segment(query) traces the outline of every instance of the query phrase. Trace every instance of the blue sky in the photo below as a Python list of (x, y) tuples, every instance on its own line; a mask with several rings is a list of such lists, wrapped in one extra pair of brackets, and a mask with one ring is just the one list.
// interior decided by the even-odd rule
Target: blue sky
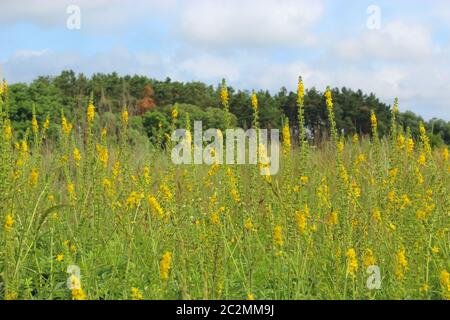
[[(160, 79), (168, 76), (175, 80), (186, 81), (197, 80), (216, 85), (224, 76), (232, 86), (244, 89), (268, 89), (275, 92), (282, 86), (295, 90), (297, 75), (303, 75), (307, 87), (345, 86), (375, 93), (386, 103), (391, 103), (395, 97), (399, 97), (401, 110), (412, 110), (427, 119), (439, 117), (450, 121), (450, 7), (447, 0), (385, 0), (381, 1), (343, 0), (230, 0), (226, 1), (206, 0), (138, 0), (130, 1), (108, 0), (2, 0), (0, 4), (0, 71), (9, 82), (29, 81), (40, 75), (55, 75), (65, 68), (90, 75), (94, 72), (118, 72), (122, 74), (141, 74)], [(77, 5), (80, 10), (81, 29), (69, 30), (65, 24), (70, 15), (66, 12), (68, 5)], [(380, 28), (368, 28), (367, 21), (374, 16), (366, 11), (371, 5), (379, 9)]]

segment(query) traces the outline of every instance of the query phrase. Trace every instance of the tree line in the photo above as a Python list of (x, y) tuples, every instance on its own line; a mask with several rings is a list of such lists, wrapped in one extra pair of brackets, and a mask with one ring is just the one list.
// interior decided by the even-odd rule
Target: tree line
[[(41, 76), (30, 83), (16, 83), (9, 86), (8, 107), (13, 126), (17, 134), (23, 134), (30, 125), (34, 107), (38, 120), (43, 121), (48, 116), (55, 125), (60, 122), (61, 112), (73, 121), (82, 120), (92, 93), (97, 112), (105, 114), (109, 126), (114, 126), (113, 122), (119, 119), (121, 110), (126, 105), (132, 118), (131, 125), (135, 132), (147, 134), (151, 139), (157, 126), (168, 129), (173, 105), (178, 104), (182, 115), (188, 112), (191, 121), (202, 120), (205, 126), (223, 129), (223, 114), (220, 97), (220, 84), (214, 86), (199, 82), (186, 82), (172, 81), (169, 77), (162, 81), (139, 75), (121, 76), (114, 72), (109, 74), (97, 73), (90, 77), (67, 70), (55, 77)], [(359, 134), (368, 135), (371, 130), (370, 115), (371, 109), (375, 112), (379, 121), (379, 131), (382, 136), (388, 134), (391, 121), (391, 106), (382, 102), (372, 93), (368, 94), (361, 91), (343, 87), (332, 89), (337, 128), (341, 132), (347, 135)], [(287, 119), (293, 131), (298, 131), (296, 93), (282, 87), (278, 92), (273, 94), (266, 90), (256, 92), (260, 108), (260, 126), (264, 128), (280, 128)], [(312, 137), (319, 139), (328, 133), (328, 125), (324, 93), (313, 87), (305, 91), (305, 114), (306, 126)], [(434, 119), (427, 121), (410, 111), (399, 113), (397, 120), (399, 127), (406, 131), (409, 127), (412, 134), (417, 136), (419, 123), (423, 122), (430, 133), (431, 141), (434, 146), (445, 144), (450, 145), (450, 123), (440, 119)], [(229, 85), (229, 107), (232, 114), (232, 124), (245, 129), (252, 126), (251, 91), (235, 89)], [(180, 127), (186, 119), (184, 115), (179, 120)]]

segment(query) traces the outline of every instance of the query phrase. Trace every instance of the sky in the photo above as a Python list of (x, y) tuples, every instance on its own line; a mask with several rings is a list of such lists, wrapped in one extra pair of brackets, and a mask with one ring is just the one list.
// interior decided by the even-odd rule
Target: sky
[(295, 91), (298, 76), (302, 75), (307, 88), (315, 87), (322, 91), (328, 86), (361, 89), (367, 93), (374, 92), (384, 103), (391, 104), (395, 97), (399, 98), (401, 111), (411, 110), (428, 120), (435, 117), (450, 121), (450, 5), (447, 0), (257, 0), (129, 0), (0, 0), (0, 73), (10, 83), (31, 81), (41, 75), (56, 75), (67, 68), (88, 75), (96, 72), (143, 75), (162, 80), (167, 77), (180, 81), (200, 81), (217, 86), (223, 77), (235, 88), (250, 90), (268, 89), (275, 94), (282, 86)]

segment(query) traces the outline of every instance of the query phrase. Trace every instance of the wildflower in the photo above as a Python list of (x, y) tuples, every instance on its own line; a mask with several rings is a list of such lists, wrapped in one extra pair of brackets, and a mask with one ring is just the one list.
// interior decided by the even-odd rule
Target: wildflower
[(240, 196), (238, 190), (236, 188), (232, 188), (230, 192), (231, 195), (235, 202), (238, 203), (240, 202)]
[(5, 221), (4, 228), (6, 232), (10, 232), (12, 229), (14, 222), (13, 216), (10, 214), (9, 213), (6, 217)]
[(297, 104), (303, 106), (304, 104), (304, 96), (305, 92), (304, 85), (303, 81), (301, 77), (299, 77), (299, 79), (297, 89)]
[(62, 254), (58, 254), (56, 257), (56, 261), (58, 262), (62, 262), (64, 258), (64, 255)]
[(328, 217), (328, 221), (327, 222), (330, 226), (337, 225), (338, 221), (338, 213), (336, 211), (332, 211)]
[(32, 127), (32, 130), (36, 135), (39, 131), (39, 126), (38, 122), (35, 115), (34, 117), (33, 115), (31, 123)]
[(376, 221), (377, 222), (381, 222), (381, 213), (379, 209), (375, 209), (372, 214), (372, 219)]
[(162, 280), (167, 280), (169, 277), (169, 273), (171, 268), (171, 264), (172, 256), (171, 252), (165, 252), (162, 257), (162, 258), (160, 262), (160, 276)]
[(150, 172), (150, 168), (147, 166), (145, 166), (143, 170), (143, 173), (146, 184), (150, 184), (151, 180)]
[(363, 263), (365, 268), (370, 267), (368, 266), (374, 265), (376, 264), (376, 260), (371, 249), (366, 249), (366, 250), (363, 256)]
[(72, 288), (71, 290), (72, 296), (74, 300), (86, 300), (87, 298), (85, 293), (81, 287), (81, 284), (79, 278), (74, 275), (72, 275), (70, 279), (71, 279), (71, 284)]
[(87, 113), (87, 117), (88, 123), (92, 123), (94, 121), (95, 113), (95, 107), (91, 100), (88, 106)]
[(78, 148), (75, 147), (73, 151), (73, 158), (75, 162), (76, 165), (79, 166), (81, 161), (81, 154)]
[(219, 214), (217, 212), (213, 212), (211, 215), (211, 219), (210, 217), (211, 223), (215, 225), (219, 223), (220, 217), (219, 219)]
[(75, 187), (73, 183), (68, 183), (66, 187), (68, 193), (71, 199), (74, 200), (75, 198)]
[(408, 262), (406, 256), (405, 249), (403, 248), (399, 250), (398, 249), (396, 256), (396, 268), (395, 273), (398, 279), (400, 279), (400, 280), (404, 278), (404, 274), (408, 269)]
[(108, 149), (105, 147), (97, 143), (96, 148), (99, 160), (103, 165), (106, 168), (108, 164)]
[(332, 95), (330, 88), (328, 87), (325, 93), (326, 100), (326, 104), (329, 111), (333, 110), (333, 106)]
[(249, 301), (254, 300), (255, 300), (255, 298), (253, 294), (252, 293), (248, 293), (250, 294), (247, 294), (247, 300), (251, 300)]
[(300, 179), (300, 181), (302, 185), (306, 185), (308, 183), (309, 179), (307, 176), (301, 176)]
[(122, 122), (125, 126), (128, 125), (129, 118), (129, 114), (127, 109), (125, 107), (121, 114), (121, 118)]
[(413, 139), (412, 138), (408, 138), (407, 147), (407, 153), (410, 154), (413, 152), (415, 144)]
[(433, 247), (432, 246), (431, 251), (433, 254), (438, 254), (440, 251), (439, 247)]
[(138, 288), (133, 287), (132, 289), (131, 287), (131, 294), (132, 300), (141, 300), (143, 299), (143, 295), (142, 294)]
[(400, 149), (403, 149), (405, 145), (405, 136), (404, 138), (403, 134), (399, 134), (397, 140), (397, 144)]
[(450, 293), (450, 274), (448, 271), (444, 270), (440, 272), (440, 282), (444, 289)]
[(356, 252), (354, 248), (349, 248), (351, 249), (348, 249), (346, 254), (347, 260), (347, 274), (354, 276), (358, 269), (358, 263), (356, 255)]
[(290, 132), (289, 123), (290, 122), (286, 121), (282, 131), (283, 141), (283, 145), (285, 148), (285, 150), (289, 150), (291, 147), (291, 139)]
[(38, 182), (39, 176), (39, 171), (36, 169), (32, 169), (30, 174), (29, 181), (29, 185), (32, 187), (36, 186)]
[(229, 98), (228, 91), (226, 85), (225, 80), (223, 80), (221, 89), (220, 93), (221, 101), (224, 106), (229, 104)]
[(164, 196), (166, 200), (170, 201), (173, 197), (173, 195), (166, 183), (162, 183), (160, 186), (160, 189)]
[(446, 161), (449, 159), (449, 151), (447, 147), (443, 148), (441, 152), (443, 160)]
[(77, 252), (77, 248), (75, 244), (72, 244), (70, 247), (70, 251), (75, 254)]
[(426, 162), (426, 158), (425, 153), (422, 152), (419, 157), (417, 161), (419, 165), (424, 166), (425, 166)]
[(143, 196), (143, 195), (136, 193), (138, 192), (132, 191), (128, 197), (126, 201), (126, 204), (127, 208), (134, 208), (138, 207)]
[(172, 111), (172, 117), (173, 119), (177, 119), (178, 115), (178, 111), (175, 107)]
[(44, 130), (48, 130), (50, 125), (50, 122), (48, 117), (47, 117), (44, 122), (43, 126)]
[(154, 214), (155, 214), (160, 218), (162, 218), (164, 216), (164, 212), (156, 198), (153, 196), (148, 196), (147, 199), (147, 201), (150, 207)]
[(377, 118), (374, 112), (372, 110), (371, 115), (371, 124), (373, 129), (376, 129), (377, 127)]
[(67, 120), (63, 114), (62, 117), (62, 121), (61, 125), (63, 133), (67, 136), (69, 136), (73, 127), (73, 125), (67, 121)]
[(120, 173), (120, 165), (121, 167), (120, 161), (116, 161), (113, 166), (112, 169), (112, 173), (115, 179), (116, 177), (117, 179), (117, 177)]
[(248, 231), (255, 231), (254, 225), (253, 224), (250, 218), (246, 219), (246, 220), (244, 224), (244, 228)]
[(278, 226), (274, 227), (274, 241), (276, 245), (280, 246), (284, 245), (283, 244), (282, 227), (281, 226)]
[(301, 235), (305, 234), (307, 227), (307, 220), (305, 212), (301, 211), (297, 211), (299, 212), (296, 212), (295, 216), (297, 224), (297, 227)]
[(101, 139), (104, 140), (106, 139), (107, 133), (107, 129), (108, 128), (104, 127), (101, 132)]
[(4, 128), (4, 134), (5, 138), (7, 141), (11, 140), (12, 136), (12, 129), (10, 125), (9, 121), (7, 121), (6, 126)]
[(353, 136), (353, 140), (352, 138), (354, 144), (358, 144), (359, 140), (359, 137), (357, 133), (356, 132)]
[(255, 109), (255, 112), (258, 108), (258, 100), (255, 92), (254, 91), (251, 97), (251, 104), (254, 111)]

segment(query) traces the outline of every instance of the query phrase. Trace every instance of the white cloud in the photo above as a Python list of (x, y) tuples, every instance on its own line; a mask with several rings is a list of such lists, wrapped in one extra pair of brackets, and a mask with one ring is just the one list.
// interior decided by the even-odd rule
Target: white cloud
[(292, 0), (275, 1), (271, 0), (254, 0), (240, 1), (236, 0), (220, 1), (201, 0), (197, 1), (190, 1), (180, 12), (179, 32), (186, 41), (208, 46), (229, 47), (267, 46), (284, 45), (292, 46), (303, 45), (312, 45), (315, 41), (313, 34), (308, 29), (316, 23), (322, 14), (323, 8), (321, 1)]
[(387, 24), (379, 30), (368, 30), (357, 37), (342, 40), (336, 44), (335, 49), (337, 54), (342, 58), (350, 60), (356, 60), (381, 59), (402, 61), (409, 60), (419, 60), (430, 55), (436, 49), (433, 44), (431, 37), (431, 29), (420, 25), (414, 25), (406, 24), (400, 21), (396, 21)]

